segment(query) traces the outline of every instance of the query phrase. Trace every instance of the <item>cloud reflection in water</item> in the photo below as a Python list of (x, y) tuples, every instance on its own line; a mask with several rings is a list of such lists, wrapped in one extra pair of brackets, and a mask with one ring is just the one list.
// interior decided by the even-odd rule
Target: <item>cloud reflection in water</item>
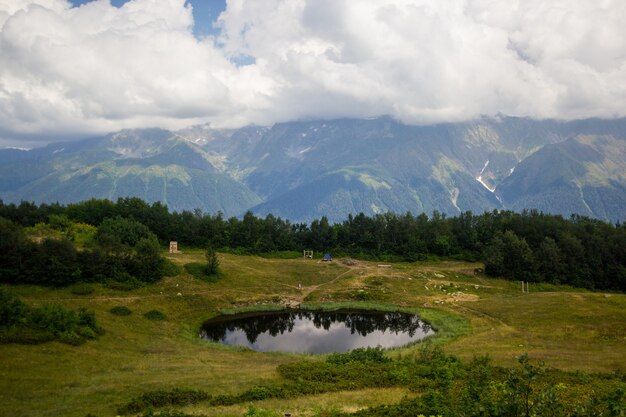
[(243, 346), (262, 352), (275, 351), (314, 353), (344, 352), (361, 347), (372, 347), (379, 346), (384, 348), (400, 346), (419, 340), (434, 333), (430, 326), (423, 322), (415, 315), (395, 312), (389, 313), (362, 311), (310, 312), (298, 311), (292, 312), (244, 314), (239, 316), (221, 317), (207, 321), (203, 326), (200, 336), (206, 339), (217, 341), (230, 345)]

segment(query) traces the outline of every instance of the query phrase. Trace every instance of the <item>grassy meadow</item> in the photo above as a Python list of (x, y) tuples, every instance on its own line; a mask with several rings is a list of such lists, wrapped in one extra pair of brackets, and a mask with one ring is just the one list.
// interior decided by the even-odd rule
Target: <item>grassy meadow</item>
[[(222, 312), (261, 309), (268, 305), (299, 304), (303, 307), (355, 306), (383, 308), (397, 307), (418, 313), (439, 330), (429, 343), (439, 344), (446, 352), (470, 360), (474, 355), (488, 353), (496, 365), (513, 366), (521, 353), (527, 352), (532, 359), (561, 370), (606, 373), (626, 370), (626, 294), (598, 293), (567, 287), (530, 283), (530, 293), (522, 293), (520, 283), (487, 278), (472, 271), (482, 265), (464, 262), (395, 263), (383, 268), (375, 262), (358, 261), (352, 266), (337, 260), (329, 263), (300, 259), (279, 259), (221, 254), (220, 279), (208, 281), (199, 279), (187, 265), (204, 261), (204, 251), (183, 249), (182, 253), (165, 255), (180, 269), (178, 274), (136, 290), (118, 291), (97, 284), (92, 294), (78, 295), (73, 288), (53, 289), (31, 286), (19, 286), (12, 289), (27, 303), (34, 306), (58, 302), (73, 309), (83, 307), (95, 311), (98, 323), (107, 333), (78, 347), (55, 342), (34, 345), (0, 344), (0, 416), (85, 416), (89, 413), (99, 416), (115, 416), (117, 407), (146, 391), (179, 387), (205, 390), (214, 394), (231, 394), (279, 379), (276, 367), (308, 356), (285, 353), (259, 353), (200, 340), (197, 335), (201, 322)], [(319, 407), (339, 407), (348, 411), (374, 405), (393, 403), (413, 394), (403, 387), (335, 392), (280, 400), (276, 399), (259, 402), (258, 406), (296, 415), (309, 415)], [(189, 413), (242, 416), (249, 404), (214, 408), (200, 403), (182, 409)], [(416, 345), (390, 351), (390, 355), (414, 355), (420, 347)], [(165, 320), (148, 320), (143, 314), (156, 309), (166, 316)], [(125, 316), (111, 314), (110, 309), (126, 306), (133, 313)]]

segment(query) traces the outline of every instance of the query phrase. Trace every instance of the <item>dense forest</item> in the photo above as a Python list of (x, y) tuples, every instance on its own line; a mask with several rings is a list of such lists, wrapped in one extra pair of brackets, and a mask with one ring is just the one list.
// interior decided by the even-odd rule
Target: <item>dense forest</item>
[[(95, 199), (68, 205), (22, 203), (18, 205), (0, 203), (0, 264), (2, 280), (10, 282), (37, 282), (53, 285), (65, 285), (68, 281), (95, 280), (114, 275), (126, 280), (137, 279), (148, 283), (161, 277), (162, 262), (158, 255), (158, 243), (164, 244), (172, 240), (191, 247), (213, 247), (240, 253), (261, 254), (282, 251), (300, 251), (304, 249), (331, 252), (335, 255), (384, 260), (415, 261), (439, 257), (485, 262), (485, 273), (513, 280), (558, 283), (594, 289), (626, 290), (626, 224), (612, 224), (580, 216), (564, 217), (531, 210), (520, 213), (496, 210), (478, 215), (466, 212), (452, 218), (435, 211), (431, 216), (387, 213), (370, 217), (363, 214), (351, 215), (341, 223), (332, 224), (324, 217), (309, 224), (299, 223), (294, 224), (273, 215), (259, 218), (248, 212), (241, 218), (232, 217), (227, 219), (220, 213), (212, 215), (196, 211), (170, 212), (166, 206), (158, 202), (150, 205), (137, 198), (121, 198), (116, 202)], [(97, 227), (95, 241), (78, 251), (71, 241), (71, 236), (37, 242), (25, 238), (22, 228), (51, 222), (66, 230), (73, 224), (84, 224)]]
[(39, 229), (49, 228), (43, 238), (28, 236), (22, 226), (0, 217), (0, 277), (3, 282), (23, 284), (41, 284), (51, 286), (63, 286), (79, 282), (107, 282), (115, 285), (121, 289), (129, 289), (139, 286), (143, 283), (156, 281), (161, 278), (165, 262), (160, 255), (161, 249), (156, 236), (144, 225), (135, 220), (119, 217), (104, 219), (96, 229), (93, 238), (80, 247), (75, 244), (76, 234), (71, 230), (75, 225), (62, 216), (50, 215), (51, 226), (38, 223)]

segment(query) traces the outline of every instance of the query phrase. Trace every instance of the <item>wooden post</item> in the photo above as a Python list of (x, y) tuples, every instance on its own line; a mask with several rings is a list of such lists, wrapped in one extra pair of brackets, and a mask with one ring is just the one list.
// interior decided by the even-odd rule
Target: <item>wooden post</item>
[(525, 291), (524, 285), (524, 281), (521, 281), (521, 288), (523, 294)]
[(526, 293), (529, 293), (529, 282), (526, 282)]

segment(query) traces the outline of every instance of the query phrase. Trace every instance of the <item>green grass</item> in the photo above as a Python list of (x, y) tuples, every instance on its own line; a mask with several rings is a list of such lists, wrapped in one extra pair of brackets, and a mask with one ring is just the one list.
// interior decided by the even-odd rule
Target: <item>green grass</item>
[[(279, 382), (276, 366), (300, 359), (321, 360), (314, 356), (283, 353), (260, 353), (204, 341), (196, 337), (201, 323), (217, 314), (282, 308), (292, 302), (311, 309), (368, 308), (417, 312), (439, 331), (431, 340), (447, 352), (468, 360), (475, 354), (489, 353), (497, 365), (510, 366), (515, 363), (515, 357), (524, 352), (552, 367), (593, 372), (626, 371), (626, 295), (598, 293), (558, 286), (531, 287), (531, 294), (522, 294), (517, 283), (474, 275), (473, 270), (479, 265), (466, 262), (444, 262), (394, 263), (390, 269), (379, 268), (377, 262), (358, 261), (356, 266), (299, 259), (276, 259), (220, 253), (221, 279), (211, 282), (195, 278), (185, 265), (204, 262), (204, 251), (185, 248), (184, 253), (167, 255), (177, 273), (154, 284), (126, 291), (94, 284), (92, 294), (76, 295), (72, 288), (52, 289), (33, 286), (14, 286), (15, 292), (32, 307), (56, 302), (72, 309), (84, 307), (96, 312), (98, 324), (106, 330), (105, 334), (78, 347), (55, 342), (32, 346), (13, 344), (0, 345), (0, 416), (85, 416), (88, 412), (100, 417), (115, 416), (117, 407), (147, 391), (178, 388), (204, 390), (214, 395), (239, 393), (259, 385)], [(282, 400), (276, 399), (257, 402), (259, 407), (302, 415), (311, 414), (318, 407), (354, 410), (367, 406), (396, 402), (410, 392), (396, 388), (333, 393)], [(182, 408), (184, 412), (211, 415), (243, 415), (249, 404), (220, 407), (198, 404)], [(388, 352), (392, 355), (417, 355), (419, 344)], [(109, 313), (115, 306), (124, 306), (134, 313), (123, 317)], [(149, 320), (143, 315), (158, 309), (168, 320)], [(377, 294), (375, 300), (359, 301), (358, 294)]]
[(95, 290), (94, 286), (90, 284), (86, 283), (81, 283), (79, 284), (73, 285), (71, 288), (72, 294), (79, 295), (88, 295), (92, 294)]
[(195, 278), (208, 282), (214, 282), (218, 280), (221, 274), (216, 274), (210, 275), (206, 273), (206, 264), (198, 262), (191, 262), (184, 265), (184, 270)]

